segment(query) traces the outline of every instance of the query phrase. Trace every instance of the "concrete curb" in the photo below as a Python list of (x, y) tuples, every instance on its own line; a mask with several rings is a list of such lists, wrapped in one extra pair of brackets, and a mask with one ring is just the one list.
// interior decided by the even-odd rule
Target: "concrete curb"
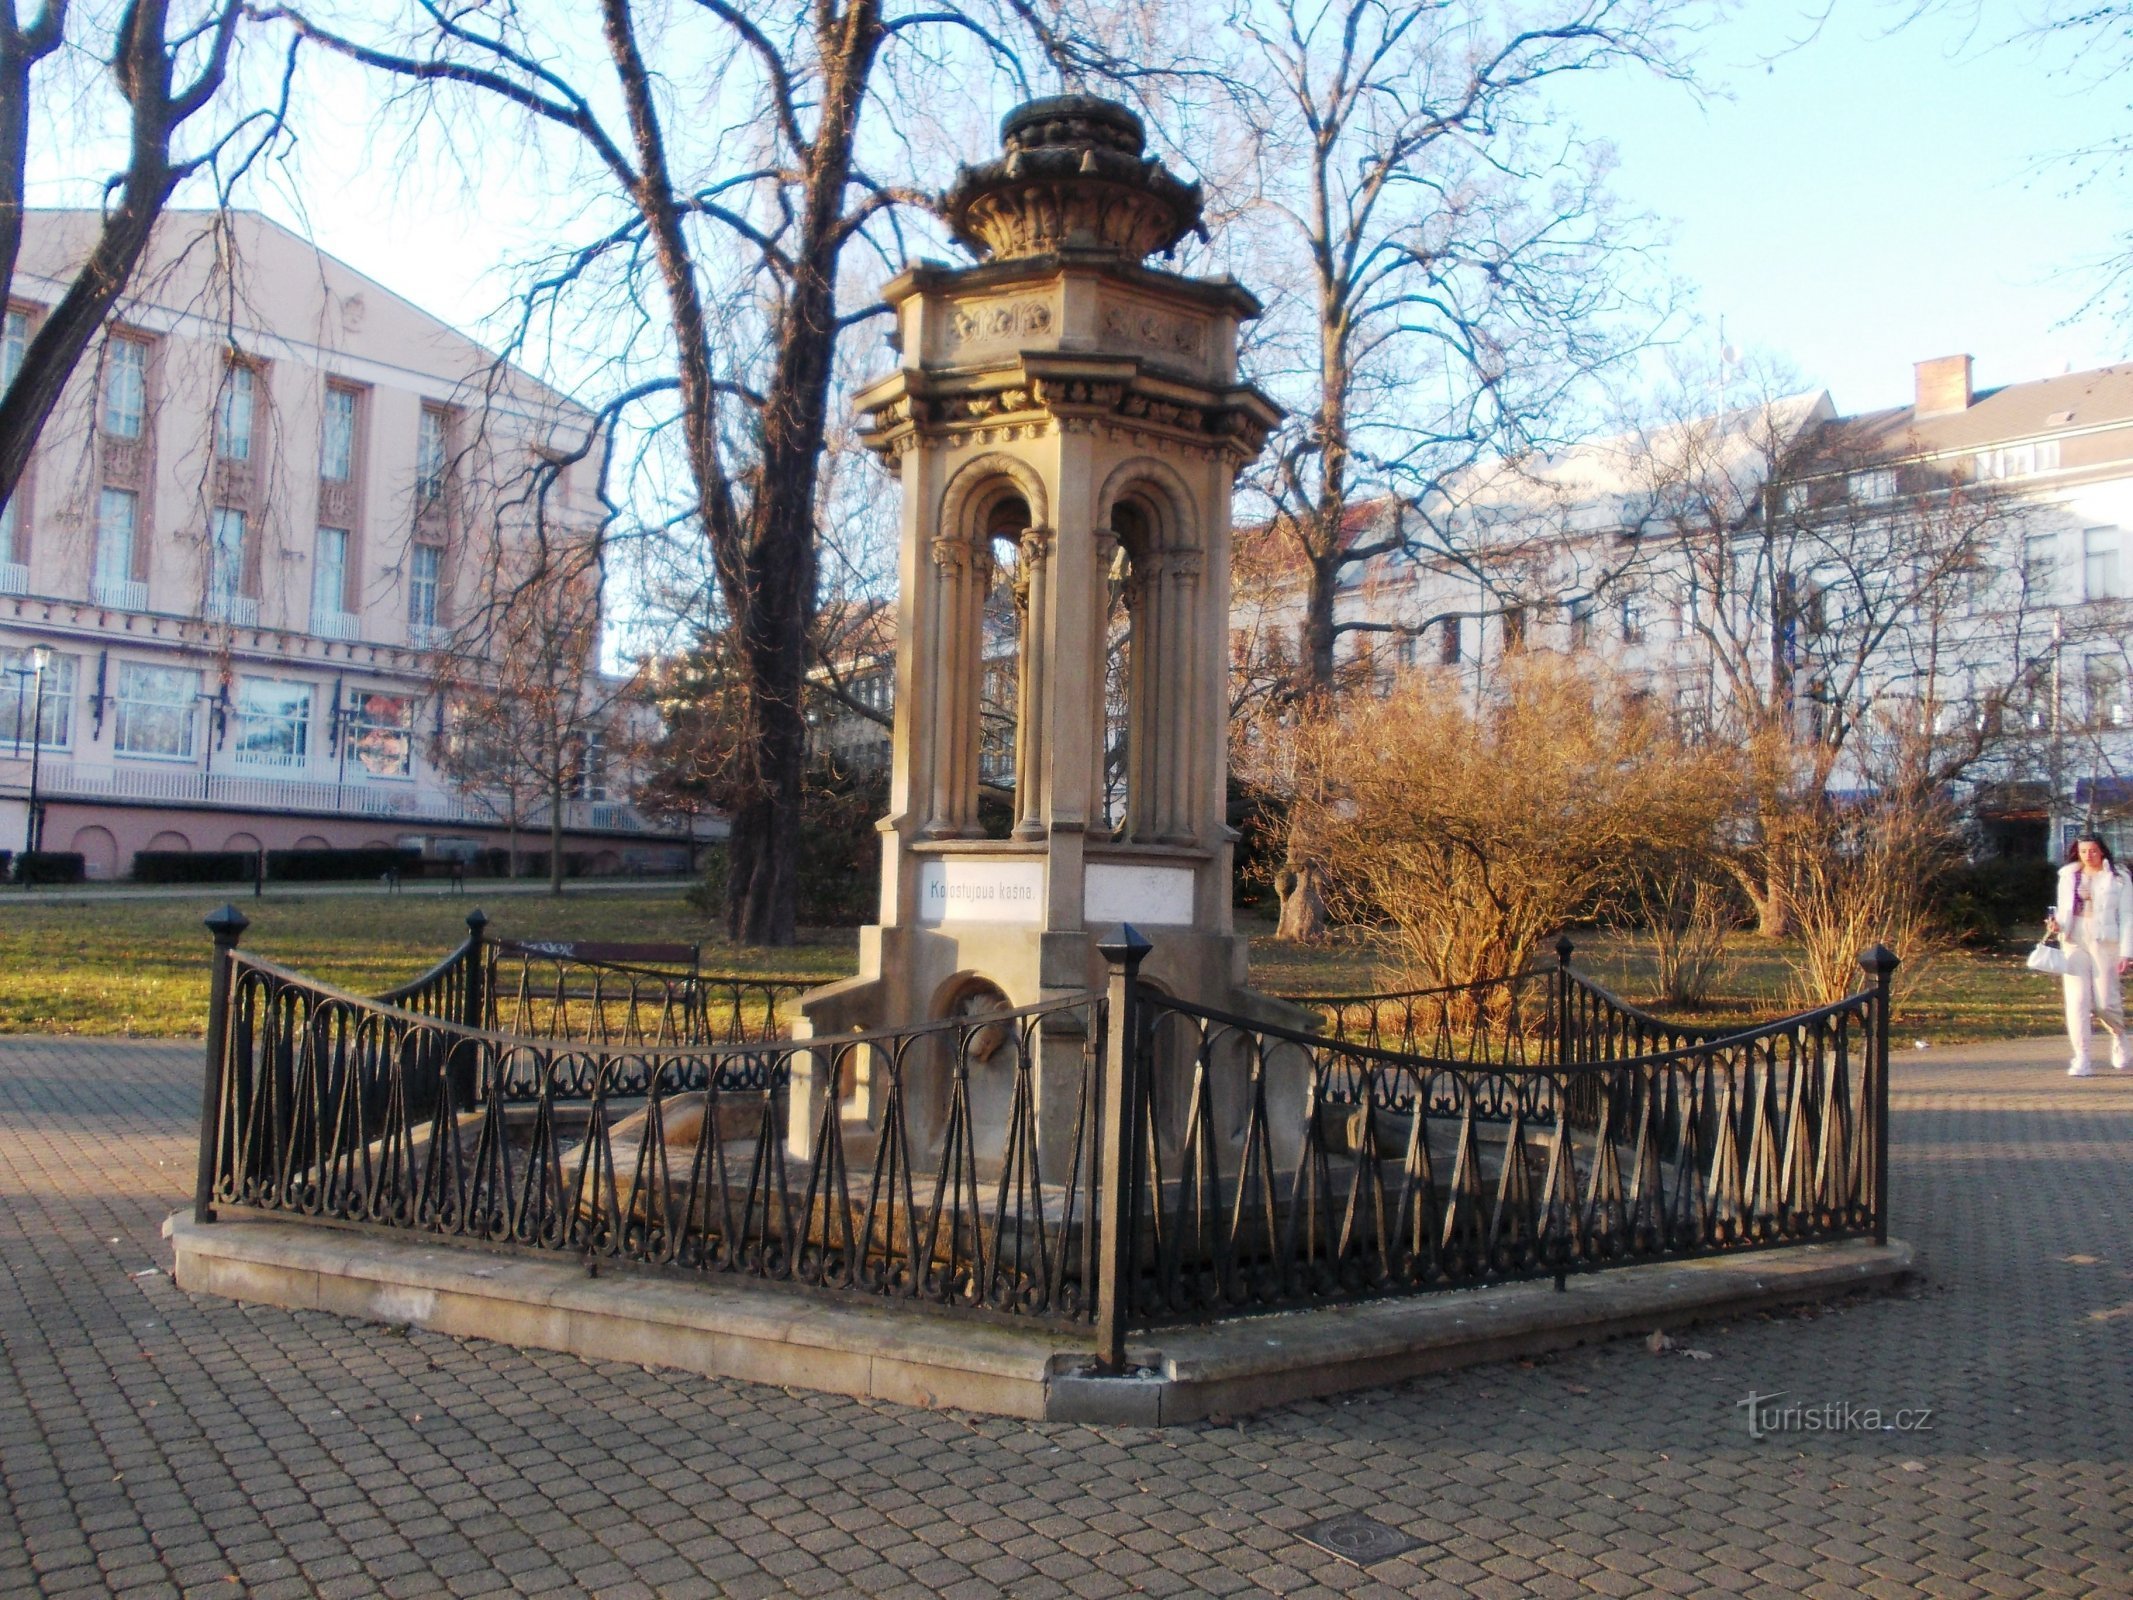
[(1912, 1269), (1910, 1246), (1847, 1240), (1684, 1262), (1634, 1265), (1570, 1279), (1563, 1293), (1541, 1281), (1153, 1331), (1132, 1354), (1138, 1374), (1117, 1379), (1090, 1375), (1087, 1354), (1055, 1330), (951, 1320), (843, 1298), (780, 1293), (722, 1281), (683, 1282), (624, 1273), (593, 1279), (576, 1263), (481, 1253), (437, 1243), (275, 1220), (231, 1219), (200, 1226), (184, 1211), (166, 1221), (178, 1284), (187, 1291), (384, 1322), (578, 1355), (935, 1408), (951, 1407), (1033, 1419), (1154, 1426), (1227, 1415), (1436, 1372), (1895, 1283)]

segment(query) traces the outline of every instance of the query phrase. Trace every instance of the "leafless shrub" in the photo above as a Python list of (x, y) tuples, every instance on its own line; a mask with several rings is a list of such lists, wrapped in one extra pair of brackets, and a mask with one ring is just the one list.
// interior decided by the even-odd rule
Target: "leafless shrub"
[(1692, 865), (1675, 857), (1640, 875), (1633, 888), (1633, 907), (1641, 924), (1647, 929), (1654, 945), (1656, 1000), (1661, 1006), (1686, 1009), (1702, 1006), (1734, 963), (1728, 945), (1734, 924), (1733, 909), (1724, 887)]
[(1409, 675), (1381, 700), (1360, 701), (1292, 732), (1324, 782), (1303, 797), (1302, 827), (1327, 866), (1336, 913), (1382, 923), (1408, 980), (1415, 984), (1463, 984), (1519, 971), (1565, 923), (1625, 906), (1637, 861), (1659, 854), (1690, 856), (1709, 847), (1733, 798), (1729, 763), (1678, 741), (1663, 715), (1620, 681), (1559, 658), (1536, 656), (1509, 665), (1479, 710), (1428, 674)]
[(1865, 981), (1858, 964), (1859, 953), (1875, 943), (1886, 944), (1903, 958), (1894, 984), (1899, 997), (1912, 992), (1951, 942), (1933, 904), (1933, 881), (1960, 856), (1948, 806), (1937, 798), (1898, 793), (1857, 805), (1829, 806), (1798, 833), (1788, 897), (1791, 923), (1800, 948), (1792, 963), (1792, 998), (1801, 1007), (1825, 1005), (1858, 991)]

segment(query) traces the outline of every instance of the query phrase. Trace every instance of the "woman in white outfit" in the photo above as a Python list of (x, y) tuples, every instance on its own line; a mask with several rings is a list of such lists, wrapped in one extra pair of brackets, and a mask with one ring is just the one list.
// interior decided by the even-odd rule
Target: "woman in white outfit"
[(2100, 1017), (2112, 1039), (2112, 1067), (2121, 1072), (2129, 1069), (2128, 1045), (2120, 979), (2133, 963), (2133, 880), (2115, 863), (2108, 845), (2091, 834), (2077, 839), (2071, 859), (2059, 872), (2055, 911), (2050, 930), (2060, 934), (2068, 963), (2063, 982), (2067, 1026), (2072, 1048), (2071, 1077), (2093, 1076), (2091, 1061), (2091, 1017)]

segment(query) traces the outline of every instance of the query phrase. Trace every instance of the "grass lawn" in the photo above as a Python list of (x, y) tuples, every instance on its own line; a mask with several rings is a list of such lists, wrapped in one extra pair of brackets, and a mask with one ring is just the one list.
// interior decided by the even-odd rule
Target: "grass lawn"
[[(2024, 969), (2027, 944), (1994, 952), (1956, 952), (1937, 959), (1914, 991), (1900, 1000), (1892, 1020), (1892, 1044), (1908, 1048), (1921, 1038), (1931, 1044), (2055, 1034), (2063, 1026), (2059, 983)], [(1366, 936), (1340, 937), (1320, 947), (1299, 947), (1273, 939), (1268, 923), (1251, 923), (1253, 981), (1277, 993), (1362, 993), (1399, 986), (1380, 946)], [(1743, 1024), (1767, 1019), (1788, 1011), (1788, 946), (1783, 942), (1740, 933), (1732, 942), (1733, 964), (1696, 1020)], [(1623, 932), (1577, 934), (1575, 963), (1614, 992), (1635, 1003), (1652, 1005), (1655, 987), (1654, 966), (1648, 942)]]
[[(0, 897), (0, 1032), (197, 1037), (204, 1027), (210, 942), (201, 918), (233, 898), (225, 887), (187, 898), (10, 905)], [(369, 894), (235, 898), (251, 921), (242, 948), (322, 980), (364, 993), (387, 989), (420, 974), (465, 937), (464, 917), (482, 898), (472, 890), (466, 897)], [(661, 940), (703, 943), (707, 969), (734, 970), (732, 950), (676, 890), (498, 898), (485, 905), (492, 937)], [(750, 954), (740, 965), (768, 971), (838, 977), (854, 969), (856, 935), (837, 930), (795, 950)]]
[[(195, 1037), (203, 1027), (209, 942), (200, 919), (231, 897), (226, 889), (183, 898), (9, 904), (0, 896), (0, 1032)], [(362, 992), (380, 991), (419, 974), (464, 937), (463, 916), (481, 899), (361, 893), (237, 900), (251, 922), (244, 948), (323, 980)], [(706, 969), (838, 977), (853, 971), (857, 937), (849, 930), (822, 931), (794, 950), (736, 951), (673, 889), (634, 893), (499, 897), (485, 907), (498, 937), (669, 940), (702, 943)], [(2019, 952), (1948, 956), (1896, 1014), (1897, 1039), (1935, 1043), (2052, 1033), (2058, 1028), (2058, 984), (2023, 970)], [(1303, 949), (1273, 940), (1269, 923), (1248, 921), (1254, 983), (1275, 993), (1361, 992), (1394, 986), (1380, 947), (1364, 936)], [(1781, 944), (1744, 935), (1735, 940), (1736, 962), (1703, 1017), (1725, 1021), (1762, 1019), (1784, 1011), (1785, 951)], [(1650, 953), (1629, 935), (1580, 937), (1577, 961), (1613, 990), (1641, 1003), (1651, 994)]]

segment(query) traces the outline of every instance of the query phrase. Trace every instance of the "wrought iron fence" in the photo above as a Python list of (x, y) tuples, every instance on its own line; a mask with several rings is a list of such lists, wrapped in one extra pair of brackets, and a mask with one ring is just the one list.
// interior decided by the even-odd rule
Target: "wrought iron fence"
[(803, 1040), (678, 1038), (705, 1009), (657, 984), (587, 1011), (576, 994), (531, 1013), (552, 1030), (598, 1015), (609, 1036), (573, 1038), (470, 1023), (512, 1011), (477, 914), (466, 946), (390, 997), (357, 997), (237, 951), (245, 919), (229, 908), (209, 920), (216, 944), (195, 1208), (203, 1222), (228, 1207), (1093, 1328), (1099, 1361), (1117, 1368), (1126, 1330), (1851, 1235), (1886, 1237), (1887, 1023), (1892, 953), (1867, 952), (1868, 987), (1840, 1003), (1721, 1037), (1639, 1012), (1559, 963), (1468, 994), (1470, 1029), (1443, 1034), (1455, 997), (1348, 997), (1340, 1007), (1382, 1002), (1368, 1039), (1268, 1025), (1164, 996), (1138, 977), (1148, 945), (1128, 929), (1103, 951), (1112, 968), (1106, 993), (883, 1032)]
[[(1088, 997), (888, 1033), (720, 1046), (531, 1038), (486, 1029), (337, 990), (235, 949), (245, 919), (231, 911), (211, 920), (218, 946), (195, 1212), (204, 1221), (225, 1207), (662, 1268), (1078, 1325), (1090, 1316), (1089, 1131), (1101, 1002)], [(821, 1110), (796, 1137), (790, 1114), (796, 1084), (872, 1088), (875, 1113), (855, 1126), (840, 1114), (843, 1094), (814, 1093)], [(1036, 1071), (1043, 1057), (1049, 1094), (1075, 1117), (1063, 1158), (1048, 1166), (1038, 1142)]]
[(701, 971), (698, 948), (691, 945), (502, 940), (487, 937), (485, 914), (475, 909), (466, 919), (470, 937), (420, 977), (371, 998), (385, 1005), (468, 1026), (541, 1039), (572, 1039), (596, 1044), (668, 1046), (751, 1043), (783, 1037), (789, 1004), (817, 982), (808, 977), (723, 974)]
[(701, 1045), (756, 1042), (784, 1036), (784, 1009), (820, 980), (799, 976), (754, 976), (702, 972), (695, 946), (542, 941), (495, 941), (490, 959), (491, 1026), (516, 1034), (614, 1044)]
[(1556, 964), (1535, 966), (1508, 976), (1474, 982), (1379, 993), (1340, 995), (1303, 994), (1287, 997), (1319, 1017), (1325, 1036), (1336, 1041), (1441, 1060), (1515, 1067), (1589, 1063), (1677, 1048), (1726, 1036), (1727, 1030), (1686, 1024), (1658, 1016), (1626, 1002), (1572, 966), (1575, 944), (1565, 936), (1555, 943)]
[(1566, 947), (1557, 967), (1476, 989), (1464, 1032), (1441, 1022), (1454, 994), (1395, 996), (1362, 1019), (1381, 1040), (1396, 1016), (1403, 1045), (1423, 1034), (1452, 1040), (1443, 1053), (1385, 1048), (1340, 1037), (1362, 996), (1325, 1003), (1337, 1018), (1326, 1033), (1291, 1030), (1192, 1005), (1144, 987), (1131, 974), (1146, 946), (1117, 950), (1129, 976), (1112, 984), (1115, 1051), (1137, 1063), (1113, 1111), (1126, 1182), (1103, 1189), (1117, 1209), (1115, 1300), (1100, 1331), (1109, 1342), (1130, 1328), (1576, 1271), (1607, 1265), (1863, 1234), (1885, 1239), (1887, 1005), (1894, 956), (1878, 947), (1862, 958), (1870, 986), (1836, 1004), (1727, 1036), (1675, 1027), (1625, 1004), (1570, 971)]

